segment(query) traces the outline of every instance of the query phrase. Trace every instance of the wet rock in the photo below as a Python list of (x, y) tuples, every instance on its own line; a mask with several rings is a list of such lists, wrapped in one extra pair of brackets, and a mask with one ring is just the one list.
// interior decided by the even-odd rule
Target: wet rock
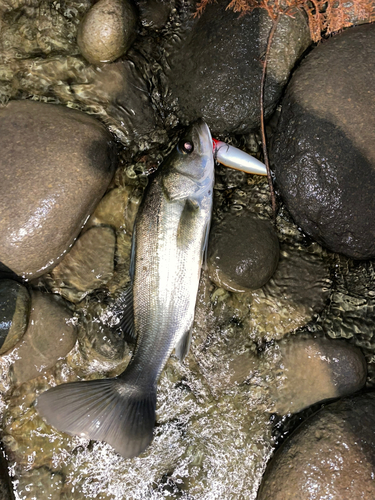
[(16, 281), (6, 279), (0, 281), (0, 355), (13, 348), (25, 333), (28, 322), (30, 303), (30, 297), (26, 288)]
[[(329, 296), (331, 283), (328, 265), (316, 244), (311, 246), (310, 249), (296, 248), (283, 244), (281, 247), (279, 264), (272, 278), (264, 287), (251, 293), (250, 301), (251, 313), (249, 320), (246, 324), (250, 333), (255, 332), (267, 340), (274, 340), (282, 338), (285, 334), (305, 325), (324, 309)], [(250, 300), (246, 295), (243, 299), (237, 296), (237, 300), (245, 302)]]
[(281, 341), (276, 348), (278, 350), (277, 381), (270, 389), (275, 403), (274, 411), (280, 414), (295, 413), (315, 403), (328, 399), (347, 396), (361, 389), (366, 381), (367, 368), (364, 356), (360, 350), (344, 341), (321, 338), (291, 338)]
[(69, 252), (57, 266), (51, 271), (49, 283), (53, 290), (72, 302), (79, 302), (86, 295), (110, 280), (113, 274), (116, 242), (116, 237), (114, 231), (109, 227), (92, 227), (81, 235), (75, 243)]
[(279, 245), (277, 236), (270, 222), (259, 218), (256, 214), (244, 210), (238, 211), (233, 210), (220, 221), (213, 225), (210, 234), (208, 261), (210, 278), (219, 286), (231, 291), (238, 292), (258, 289), (267, 283), (276, 270), (279, 258)]
[(142, 25), (148, 28), (158, 30), (164, 27), (167, 21), (171, 11), (171, 6), (169, 3), (159, 0), (141, 0), (137, 3), (140, 13), (140, 17)]
[(81, 22), (77, 36), (77, 42), (82, 54), (90, 63), (95, 64), (102, 62), (111, 62), (125, 54), (136, 36), (136, 30), (137, 16), (133, 5), (130, 0), (98, 0), (89, 11)]
[(17, 359), (14, 363), (12, 368), (13, 374), (13, 379), (16, 384), (20, 384), (38, 376), (46, 369), (55, 365), (57, 361), (65, 356), (74, 346), (76, 339), (76, 331), (72, 315), (55, 296), (38, 292), (32, 292), (32, 298), (29, 325), (22, 341), (17, 348)]
[(112, 177), (115, 165), (112, 138), (102, 125), (93, 118), (83, 113), (60, 106), (28, 101), (13, 101), (0, 110), (0, 148), (2, 152), (0, 162), (1, 183), (0, 188), (0, 260), (15, 272), (28, 278), (39, 276), (55, 266), (74, 240), (88, 216), (104, 193)]
[[(362, 25), (345, 31), (315, 48), (306, 58), (295, 73), (288, 87), (271, 153), (280, 192), (291, 214), (298, 225), (318, 242), (335, 252), (342, 253), (354, 259), (367, 259), (375, 256), (375, 135), (375, 117), (371, 111), (375, 97), (373, 78), (375, 67), (375, 25)], [(321, 67), (331, 68), (322, 74)]]
[(328, 498), (332, 500), (371, 499), (375, 497), (375, 485), (373, 477), (375, 462), (375, 394), (368, 394), (346, 399), (332, 404), (317, 412), (300, 426), (281, 447), (275, 454), (268, 466), (256, 500), (283, 500), (288, 499), (299, 500)]
[(8, 465), (7, 461), (4, 455), (3, 445), (1, 443), (0, 448), (0, 500), (14, 500), (13, 487), (9, 476)]
[[(220, 1), (207, 6), (200, 17), (187, 21), (171, 46), (165, 49), (169, 53), (167, 74), (173, 98), (177, 99), (180, 109), (179, 116), (183, 122), (193, 121), (201, 117), (207, 122), (213, 134), (236, 133), (245, 133), (260, 125), (259, 92), (262, 69), (261, 58), (265, 51), (268, 36), (272, 23), (266, 11), (262, 9), (256, 9), (250, 14), (241, 17), (231, 10), (226, 10), (227, 2)], [(265, 89), (265, 104), (266, 116), (270, 115), (274, 109), (291, 70), (299, 57), (311, 42), (306, 20), (300, 11), (292, 17), (281, 15), (267, 68), (267, 75)]]

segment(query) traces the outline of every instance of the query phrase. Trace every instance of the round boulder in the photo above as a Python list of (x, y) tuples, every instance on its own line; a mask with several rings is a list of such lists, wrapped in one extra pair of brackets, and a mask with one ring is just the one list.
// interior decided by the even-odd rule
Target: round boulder
[[(262, 68), (261, 58), (265, 51), (269, 32), (273, 23), (264, 9), (256, 9), (250, 14), (244, 16), (227, 9), (228, 2), (222, 0), (206, 6), (202, 15), (183, 23), (183, 28), (173, 39), (166, 51), (169, 56), (166, 71), (172, 98), (178, 100), (180, 120), (188, 123), (202, 117), (207, 122), (213, 134), (236, 133), (246, 133), (260, 125), (260, 112), (259, 97)], [(310, 36), (307, 23), (302, 13), (297, 10), (293, 16), (281, 16), (275, 35), (267, 68), (267, 76), (265, 84), (265, 110), (268, 117), (273, 111), (295, 63), (310, 43)]]
[(375, 117), (373, 110), (375, 99), (374, 75), (375, 71), (375, 25), (371, 24), (349, 29), (319, 45), (308, 55), (294, 74), (284, 99), (281, 115), (271, 149), (271, 155), (277, 182), (282, 198), (298, 226), (317, 241), (331, 250), (355, 259), (367, 259), (375, 257)]
[(15, 349), (17, 354), (17, 358), (12, 366), (12, 376), (13, 380), (16, 384), (20, 384), (39, 376), (45, 370), (54, 366), (58, 360), (66, 356), (73, 347), (75, 343), (77, 335), (75, 324), (71, 312), (65, 307), (63, 302), (60, 298), (50, 294), (44, 294), (40, 292), (32, 292), (31, 297), (31, 307), (29, 325), (23, 338), (19, 345)]
[(347, 396), (361, 389), (365, 385), (367, 370), (366, 361), (360, 349), (353, 346), (345, 341), (322, 338), (292, 338), (280, 342), (277, 347), (278, 351), (278, 361), (276, 370), (278, 374), (277, 383), (272, 384), (271, 390), (275, 404), (274, 411), (279, 414), (296, 413), (313, 404), (324, 400)]
[(56, 105), (27, 101), (13, 101), (0, 110), (0, 260), (16, 273), (29, 279), (41, 275), (54, 267), (68, 249), (80, 231), (84, 223), (106, 190), (114, 172), (114, 150), (111, 137), (104, 127), (92, 117), (80, 112)]
[(242, 209), (240, 212), (234, 211), (228, 213), (221, 221), (214, 224), (211, 231), (208, 249), (208, 256), (209, 276), (218, 286), (234, 292), (241, 292), (258, 289), (267, 283), (277, 268), (279, 257), (279, 245), (277, 236), (270, 222), (259, 218), (255, 214)]
[(309, 500), (317, 499), (344, 500), (364, 499), (369, 500), (375, 498), (374, 466), (375, 462), (375, 393), (341, 400), (322, 409), (304, 422), (277, 451), (268, 466), (256, 500)]
[(83, 19), (80, 25), (77, 36), (77, 43), (82, 54), (89, 63), (96, 64), (103, 62), (111, 62), (123, 55), (128, 49), (135, 38), (137, 18), (134, 6), (129, 0), (100, 0), (96, 2)]

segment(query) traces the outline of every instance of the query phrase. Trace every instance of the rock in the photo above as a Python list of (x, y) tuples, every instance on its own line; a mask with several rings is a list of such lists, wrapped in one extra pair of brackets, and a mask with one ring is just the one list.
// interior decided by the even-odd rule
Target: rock
[(270, 222), (259, 218), (256, 214), (244, 210), (238, 211), (233, 210), (224, 217), (222, 221), (213, 225), (211, 230), (208, 251), (209, 276), (217, 285), (230, 291), (239, 292), (258, 289), (267, 283), (276, 270), (279, 258), (279, 245), (277, 236)]
[(375, 459), (375, 394), (366, 394), (361, 396), (345, 399), (329, 405), (315, 414), (303, 423), (277, 451), (268, 466), (256, 500), (284, 500), (288, 499), (299, 500), (316, 499), (345, 500), (364, 499), (369, 500), (375, 497), (374, 467)]
[(17, 353), (17, 358), (12, 367), (12, 376), (15, 383), (20, 384), (39, 376), (45, 370), (55, 365), (58, 360), (66, 356), (73, 347), (76, 340), (76, 331), (71, 313), (52, 295), (39, 292), (32, 292), (32, 298), (29, 325), (21, 343), (16, 349)]
[[(375, 88), (373, 84), (373, 77), (375, 70), (375, 25), (365, 25), (349, 29), (329, 39), (311, 52), (294, 74), (283, 101), (282, 111), (271, 150), (271, 155), (280, 192), (287, 207), (297, 224), (317, 241), (331, 250), (355, 259), (367, 259), (375, 257), (375, 115), (371, 112), (375, 98)], [(330, 69), (322, 73), (322, 68)]]
[(2, 444), (0, 446), (0, 500), (14, 500), (13, 487), (12, 483), (9, 476), (8, 464), (6, 459), (4, 455), (4, 448)]
[(292, 338), (282, 341), (278, 344), (277, 383), (272, 385), (271, 390), (275, 404), (274, 411), (279, 414), (296, 413), (313, 404), (323, 400), (347, 396), (361, 389), (366, 381), (367, 368), (364, 356), (360, 350), (344, 341), (321, 338)]
[[(250, 332), (258, 331), (258, 335), (269, 341), (283, 338), (287, 333), (304, 326), (323, 310), (329, 296), (331, 284), (328, 265), (321, 254), (312, 246), (309, 250), (302, 248), (297, 249), (283, 243), (280, 252), (280, 258), (278, 266), (270, 281), (261, 289), (251, 292), (250, 303), (251, 313), (248, 326)], [(249, 298), (245, 297), (245, 301), (249, 302)]]
[(56, 265), (80, 231), (85, 221), (103, 195), (112, 178), (115, 165), (112, 138), (102, 125), (93, 118), (83, 113), (60, 106), (28, 101), (13, 101), (0, 110), (0, 173), (2, 181), (0, 187), (0, 260), (15, 272), (30, 279), (47, 272)]
[(116, 237), (114, 231), (109, 227), (99, 227), (91, 228), (82, 234), (75, 243), (70, 251), (56, 267), (51, 271), (50, 276), (51, 280), (49, 283), (52, 288), (52, 291), (58, 293), (67, 299), (73, 302), (79, 302), (86, 295), (110, 280), (113, 274), (116, 242)]
[(162, 29), (165, 25), (167, 21), (171, 11), (171, 6), (169, 2), (168, 3), (161, 0), (141, 0), (137, 3), (140, 13), (140, 19), (143, 26), (149, 28), (157, 30)]
[[(169, 54), (167, 72), (172, 98), (178, 99), (179, 117), (184, 123), (203, 118), (208, 124), (213, 135), (229, 133), (238, 134), (247, 132), (259, 126), (260, 122), (259, 94), (262, 69), (261, 58), (265, 51), (268, 36), (272, 22), (266, 11), (262, 9), (256, 9), (250, 14), (241, 17), (231, 10), (226, 10), (227, 2), (220, 1), (208, 5), (201, 16), (184, 23), (185, 31), (181, 31), (166, 50)], [(265, 91), (265, 103), (266, 117), (273, 111), (295, 63), (311, 42), (307, 22), (301, 12), (297, 11), (293, 17), (281, 16), (277, 29), (268, 64)]]
[(13, 348), (25, 333), (27, 325), (30, 305), (30, 297), (26, 288), (16, 281), (6, 279), (0, 281), (0, 355)]
[(82, 54), (90, 63), (95, 64), (102, 62), (111, 62), (125, 54), (135, 38), (136, 32), (137, 15), (134, 7), (130, 0), (98, 0), (89, 11), (83, 19), (80, 25), (77, 36), (77, 43)]

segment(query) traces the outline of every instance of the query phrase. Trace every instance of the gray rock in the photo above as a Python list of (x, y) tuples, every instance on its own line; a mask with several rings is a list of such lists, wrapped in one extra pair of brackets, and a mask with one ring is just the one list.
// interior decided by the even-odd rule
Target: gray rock
[[(262, 69), (261, 58), (264, 54), (268, 36), (272, 23), (266, 11), (262, 9), (256, 9), (250, 14), (241, 17), (231, 10), (226, 10), (227, 2), (222, 1), (208, 5), (201, 16), (184, 24), (186, 28), (175, 37), (176, 42), (166, 49), (169, 53), (167, 73), (173, 98), (177, 98), (180, 109), (179, 117), (185, 122), (203, 117), (210, 127), (213, 134), (234, 133), (244, 133), (259, 126), (260, 120), (259, 94)], [(265, 104), (266, 116), (270, 115), (274, 109), (291, 70), (297, 60), (311, 42), (306, 20), (298, 10), (293, 18), (281, 15), (270, 56), (265, 87)]]
[(38, 292), (32, 292), (32, 298), (29, 325), (21, 343), (16, 348), (17, 358), (12, 366), (12, 377), (15, 384), (20, 384), (39, 376), (45, 370), (55, 365), (58, 360), (66, 356), (73, 347), (76, 340), (76, 330), (72, 315), (55, 296)]
[(30, 297), (26, 288), (16, 281), (6, 279), (0, 281), (0, 354), (3, 354), (14, 347), (22, 337), (26, 330), (28, 322), (30, 303)]
[(209, 272), (210, 277), (217, 285), (230, 291), (239, 292), (258, 289), (267, 283), (276, 270), (279, 258), (279, 245), (277, 236), (270, 222), (260, 218), (255, 214), (245, 210), (229, 212), (221, 221), (213, 225), (210, 235), (208, 260)]
[(113, 274), (116, 240), (114, 232), (110, 227), (92, 227), (81, 235), (75, 243), (70, 251), (56, 267), (50, 272), (50, 285), (53, 291), (58, 293), (67, 299), (73, 302), (79, 302), (86, 295), (110, 280)]
[[(366, 259), (375, 257), (375, 118), (372, 109), (375, 97), (373, 78), (375, 71), (375, 25), (363, 25), (346, 31), (322, 43), (308, 55), (294, 75), (284, 98), (282, 111), (271, 152), (277, 181), (283, 200), (297, 224), (317, 241), (331, 250), (356, 259)], [(329, 67), (329, 71), (321, 71)]]
[(136, 31), (137, 15), (134, 7), (130, 0), (101, 0), (94, 4), (82, 21), (78, 30), (77, 38), (77, 42), (82, 54), (90, 63), (95, 64), (102, 62), (111, 62), (125, 54), (135, 37)]
[(360, 350), (344, 341), (321, 338), (291, 338), (280, 342), (277, 347), (278, 353), (277, 383), (272, 385), (271, 392), (275, 403), (274, 410), (278, 414), (295, 413), (313, 404), (323, 400), (346, 396), (358, 391), (363, 387), (366, 381), (367, 368), (364, 356)]
[(329, 498), (331, 500), (349, 500), (360, 499), (369, 500), (375, 498), (375, 483), (373, 478), (375, 461), (375, 394), (368, 394), (346, 399), (332, 404), (317, 412), (300, 426), (275, 454), (268, 466), (257, 499), (261, 500), (300, 500)]
[(0, 187), (0, 260), (15, 272), (28, 278), (39, 276), (54, 267), (72, 243), (87, 218), (103, 195), (113, 175), (115, 165), (113, 146), (110, 136), (103, 126), (90, 116), (61, 106), (25, 101), (13, 101), (0, 110), (0, 173), (2, 181)]

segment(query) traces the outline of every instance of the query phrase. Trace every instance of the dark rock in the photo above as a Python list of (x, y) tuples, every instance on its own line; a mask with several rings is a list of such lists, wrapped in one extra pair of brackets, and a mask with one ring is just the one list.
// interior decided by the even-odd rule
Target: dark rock
[(73, 302), (79, 302), (83, 297), (108, 281), (113, 276), (116, 239), (114, 231), (108, 227), (92, 227), (81, 235), (75, 243), (70, 251), (56, 267), (50, 273), (50, 285), (53, 291), (58, 293), (67, 299)]
[(322, 43), (307, 56), (293, 77), (283, 102), (283, 107), (271, 153), (280, 192), (291, 214), (298, 225), (318, 242), (335, 252), (342, 253), (354, 259), (367, 259), (375, 256), (375, 117), (372, 111), (375, 95), (373, 80), (375, 69), (375, 25), (363, 25), (346, 31)]
[(140, 19), (143, 26), (153, 29), (158, 30), (164, 27), (167, 21), (171, 11), (171, 4), (161, 0), (141, 0), (137, 2), (140, 13)]
[(15, 383), (19, 384), (32, 379), (38, 376), (45, 370), (55, 365), (57, 361), (67, 355), (74, 345), (76, 340), (76, 330), (72, 315), (64, 306), (61, 299), (57, 300), (56, 296), (39, 292), (32, 292), (32, 299), (29, 324), (22, 341), (16, 349), (17, 354), (17, 358), (12, 367), (12, 378)]
[(244, 210), (239, 212), (235, 211), (227, 214), (220, 223), (216, 223), (213, 227), (210, 234), (208, 261), (210, 278), (219, 286), (231, 291), (240, 292), (257, 289), (266, 284), (275, 271), (279, 260), (279, 246), (277, 236), (270, 222), (259, 218), (254, 214)]
[(349, 500), (360, 499), (369, 500), (375, 498), (374, 468), (375, 464), (375, 394), (367, 394), (361, 396), (345, 399), (332, 404), (319, 411), (303, 423), (277, 451), (268, 466), (257, 499), (261, 500), (300, 500), (329, 498), (331, 500)]
[(275, 403), (274, 411), (279, 414), (296, 413), (309, 406), (320, 401), (349, 395), (361, 389), (366, 381), (367, 368), (364, 356), (360, 350), (344, 341), (321, 338), (296, 338), (292, 337), (279, 343), (277, 347), (278, 353), (277, 383), (273, 384), (271, 390)]
[(111, 62), (125, 54), (136, 36), (136, 30), (137, 16), (133, 4), (127, 0), (101, 0), (94, 4), (82, 21), (79, 28), (77, 36), (77, 42), (82, 54), (90, 63), (95, 64), (102, 62)]
[(11, 480), (9, 476), (8, 465), (7, 461), (4, 455), (4, 449), (2, 443), (0, 446), (0, 500), (14, 500), (13, 488)]
[(26, 101), (13, 101), (0, 110), (0, 173), (2, 181), (0, 187), (0, 260), (18, 274), (31, 278), (43, 274), (56, 265), (76, 237), (85, 221), (103, 195), (113, 175), (115, 164), (111, 137), (102, 125), (93, 118), (83, 113), (60, 106)]
[(8, 350), (12, 349), (25, 333), (27, 325), (30, 305), (30, 297), (26, 288), (16, 281), (6, 279), (0, 281), (0, 354), (4, 354)]
[[(184, 23), (186, 30), (181, 32), (175, 37), (178, 41), (166, 49), (169, 53), (167, 73), (173, 98), (177, 98), (180, 109), (179, 116), (183, 122), (193, 121), (201, 117), (207, 122), (213, 134), (234, 133), (244, 133), (260, 125), (259, 93), (262, 69), (262, 57), (265, 51), (268, 36), (272, 22), (266, 11), (262, 9), (256, 9), (250, 14), (241, 17), (231, 10), (226, 10), (227, 2), (220, 1), (207, 6), (201, 16)], [(298, 10), (293, 17), (281, 16), (277, 29), (268, 64), (265, 88), (265, 110), (268, 117), (274, 109), (283, 88), (296, 61), (311, 42), (306, 20)]]

